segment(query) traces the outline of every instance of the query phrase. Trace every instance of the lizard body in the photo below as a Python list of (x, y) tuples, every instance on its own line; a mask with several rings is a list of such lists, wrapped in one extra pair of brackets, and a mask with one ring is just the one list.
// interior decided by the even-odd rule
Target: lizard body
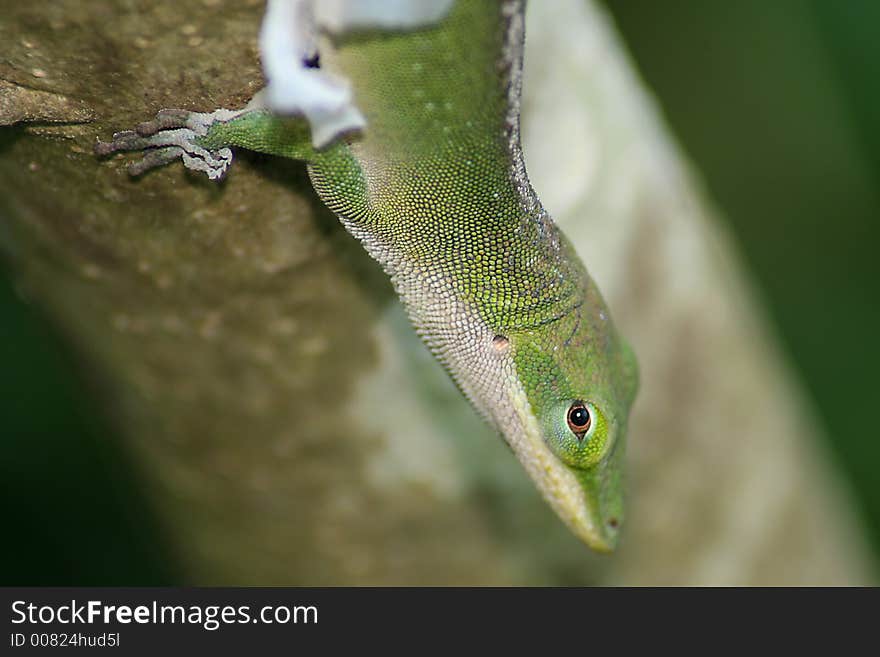
[[(226, 168), (229, 145), (305, 160), (316, 192), (389, 275), (417, 331), (478, 411), (498, 429), (552, 507), (577, 535), (596, 550), (613, 550), (622, 518), (622, 472), (627, 416), (636, 390), (635, 358), (617, 334), (601, 296), (573, 248), (542, 206), (528, 180), (519, 141), (519, 99), (523, 38), (523, 2), (515, 1), (457, 0), (451, 12), (437, 25), (405, 33), (360, 33), (337, 37), (320, 47), (321, 67), (347, 76), (368, 124), (362, 134), (315, 148), (308, 124), (300, 117), (282, 117), (260, 108), (213, 115), (169, 114), (136, 133), (121, 133), (100, 152), (149, 148), (143, 169), (179, 157), (212, 175)], [(193, 133), (188, 144), (180, 140), (186, 129)]]

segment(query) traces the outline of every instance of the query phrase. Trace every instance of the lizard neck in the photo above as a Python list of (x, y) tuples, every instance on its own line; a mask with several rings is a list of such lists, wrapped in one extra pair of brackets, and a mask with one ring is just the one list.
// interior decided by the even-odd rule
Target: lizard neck
[(458, 0), (451, 14), (437, 26), (415, 34), (386, 36), (381, 39), (354, 38), (322, 43), (322, 62), (346, 75), (354, 84), (354, 97), (369, 120), (364, 134), (349, 145), (365, 197), (345, 206), (333, 203), (353, 184), (351, 171), (336, 169), (329, 159), (313, 159), (312, 170), (316, 189), (399, 285), (408, 277), (441, 282), (496, 332), (539, 326), (555, 319), (577, 304), (582, 268), (535, 195), (527, 176), (520, 145), (519, 120), (524, 21), (522, 1)]

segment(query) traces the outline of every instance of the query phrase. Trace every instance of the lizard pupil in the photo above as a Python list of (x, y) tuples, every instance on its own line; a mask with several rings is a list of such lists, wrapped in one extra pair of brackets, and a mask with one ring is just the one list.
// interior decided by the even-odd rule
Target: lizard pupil
[(582, 402), (575, 402), (569, 409), (567, 419), (570, 430), (580, 438), (589, 429), (591, 422), (590, 412)]

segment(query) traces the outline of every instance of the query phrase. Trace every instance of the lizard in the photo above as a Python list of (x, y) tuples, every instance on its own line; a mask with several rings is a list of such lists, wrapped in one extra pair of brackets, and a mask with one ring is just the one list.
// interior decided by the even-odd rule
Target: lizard
[(527, 176), (519, 132), (522, 62), (524, 42), (524, 0), (456, 0), (447, 14), (431, 25), (399, 33), (362, 30), (323, 42), (309, 65), (347, 77), (366, 124), (319, 136), (304, 114), (281, 114), (256, 101), (241, 109), (207, 113), (163, 109), (155, 118), (95, 146), (100, 157), (123, 151), (141, 151), (144, 157), (128, 167), (133, 176), (181, 158), (186, 166), (220, 179), (231, 162), (234, 147), (305, 161), (315, 192), (386, 271), (418, 334), (475, 408), (499, 432), (549, 504), (575, 535), (596, 551), (609, 552), (615, 549), (624, 515), (624, 464), (628, 416), (639, 385), (635, 355), (616, 329), (605, 301), (572, 245), (541, 204)]

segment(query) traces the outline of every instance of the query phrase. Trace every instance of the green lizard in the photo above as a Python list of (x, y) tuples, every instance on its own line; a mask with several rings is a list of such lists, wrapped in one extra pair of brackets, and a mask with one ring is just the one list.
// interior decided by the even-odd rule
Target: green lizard
[(232, 157), (230, 146), (304, 160), (317, 193), (388, 273), (418, 333), (480, 413), (497, 428), (551, 506), (576, 535), (597, 551), (613, 550), (623, 516), (622, 474), (627, 419), (637, 386), (636, 360), (615, 329), (604, 301), (573, 248), (542, 207), (527, 178), (519, 140), (520, 77), (524, 36), (524, 8), (521, 0), (459, 0), (440, 22), (411, 32), (363, 31), (335, 38), (320, 48), (320, 68), (348, 77), (367, 124), (363, 131), (317, 140), (304, 116), (281, 116), (259, 106), (204, 114), (167, 109), (135, 131), (119, 133), (95, 149), (102, 155), (125, 150), (145, 150), (144, 158), (130, 167), (134, 175), (177, 158), (214, 178), (222, 176)]

